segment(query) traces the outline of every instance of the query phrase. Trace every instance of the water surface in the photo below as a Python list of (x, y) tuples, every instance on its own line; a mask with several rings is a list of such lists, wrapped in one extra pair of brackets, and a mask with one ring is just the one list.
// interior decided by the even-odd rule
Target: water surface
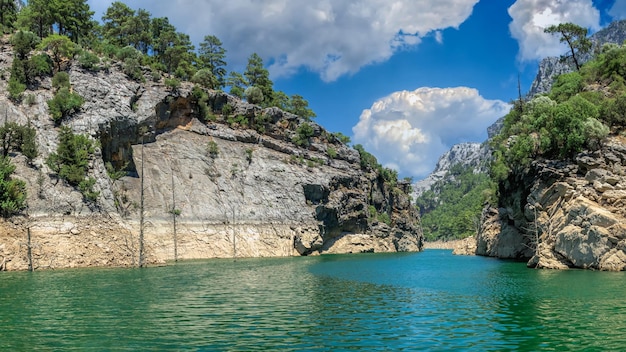
[(624, 273), (580, 271), (547, 271), (527, 269), (524, 264), (479, 257), (452, 256), (448, 250), (427, 250), (421, 253), (405, 254), (370, 254), (268, 259), (214, 260), (177, 263), (166, 267), (141, 269), (91, 269), (0, 273), (0, 351), (110, 351), (180, 350), (203, 351), (300, 350), (423, 350), (526, 351), (549, 350), (620, 350), (626, 347), (626, 278)]

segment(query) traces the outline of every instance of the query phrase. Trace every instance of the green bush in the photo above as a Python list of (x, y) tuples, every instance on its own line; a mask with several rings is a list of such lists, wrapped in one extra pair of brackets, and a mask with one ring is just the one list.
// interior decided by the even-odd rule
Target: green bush
[(66, 72), (59, 72), (54, 75), (54, 76), (52, 80), (52, 86), (57, 89), (64, 88), (70, 88), (70, 78), (68, 73)]
[(337, 156), (337, 152), (334, 148), (329, 146), (326, 150), (328, 155), (331, 159), (335, 159)]
[(85, 50), (83, 50), (79, 56), (78, 61), (81, 67), (84, 69), (92, 71), (97, 71), (101, 68), (99, 66), (100, 62), (100, 58), (96, 55), (89, 51)]
[(270, 122), (270, 118), (267, 114), (262, 113), (257, 115), (254, 118), (254, 123), (253, 127), (257, 132), (262, 134), (265, 133), (267, 124)]
[(0, 151), (1, 155), (6, 156), (12, 151), (16, 151), (20, 152), (30, 160), (32, 160), (38, 155), (37, 147), (35, 139), (36, 133), (35, 129), (28, 126), (19, 125), (13, 122), (9, 122), (0, 127)]
[(139, 64), (139, 61), (143, 55), (140, 51), (131, 46), (127, 46), (118, 50), (116, 53), (117, 59), (124, 62), (128, 59), (135, 59)]
[(9, 94), (9, 98), (14, 101), (20, 101), (22, 98), (23, 93), (26, 89), (26, 85), (22, 83), (15, 79), (11, 78), (9, 81), (8, 85), (7, 90)]
[(245, 90), (244, 95), (247, 101), (252, 104), (260, 104), (264, 99), (263, 93), (261, 89), (253, 86), (254, 87), (249, 87)]
[(210, 69), (200, 69), (195, 73), (191, 79), (191, 82), (199, 85), (205, 88), (210, 89), (214, 89), (219, 86), (219, 81), (211, 71)]
[(58, 90), (53, 99), (47, 101), (49, 109), (51, 115), (53, 120), (58, 123), (65, 117), (78, 110), (83, 104), (84, 100), (81, 96), (76, 93), (71, 93), (67, 87), (63, 87)]
[(244, 127), (248, 125), (249, 121), (244, 115), (235, 115), (227, 117), (227, 121), (230, 126), (239, 126)]
[(332, 134), (334, 137), (342, 143), (347, 145), (347, 144), (351, 143), (350, 137), (349, 137), (345, 135), (340, 132), (336, 132)]
[(172, 91), (176, 91), (180, 86), (180, 81), (174, 78), (166, 78), (164, 81), (165, 86)]
[(12, 175), (15, 170), (15, 166), (11, 163), (11, 159), (6, 156), (0, 156), (0, 211), (3, 217), (7, 218), (17, 213), (26, 207), (26, 185), (24, 181), (12, 178)]
[(207, 145), (207, 152), (209, 156), (213, 159), (217, 158), (219, 155), (219, 148), (216, 142), (214, 141), (209, 141)]
[(578, 72), (572, 72), (559, 75), (553, 85), (550, 93), (550, 97), (554, 100), (558, 102), (563, 102), (567, 100), (575, 95), (581, 91), (584, 85), (582, 75)]
[(233, 113), (234, 109), (233, 109), (232, 105), (231, 105), (227, 103), (222, 106), (222, 115), (225, 117), (229, 116)]
[(60, 178), (66, 180), (70, 185), (78, 188), (81, 192), (86, 200), (95, 201), (100, 193), (93, 191), (95, 183), (95, 179), (87, 177), (89, 162), (93, 155), (95, 148), (93, 141), (89, 139), (86, 135), (78, 134), (74, 134), (69, 127), (64, 126), (60, 128), (59, 137), (59, 142), (56, 153), (51, 153), (46, 161), (51, 170), (57, 173)]
[(354, 145), (354, 149), (358, 151), (360, 156), (360, 165), (363, 170), (371, 169), (376, 170), (380, 168), (380, 166), (375, 156), (366, 151), (365, 150), (361, 144)]
[(314, 134), (314, 130), (312, 125), (306, 122), (304, 122), (297, 127), (296, 132), (296, 136), (292, 137), (292, 142), (299, 146), (308, 146), (310, 143), (310, 139)]
[(589, 118), (583, 122), (583, 134), (586, 141), (586, 145), (590, 148), (596, 150), (600, 148), (604, 140), (608, 135), (610, 131), (609, 127), (605, 125), (601, 122), (594, 118)]
[(130, 78), (135, 81), (140, 82), (144, 82), (145, 80), (140, 64), (137, 58), (131, 57), (127, 57), (123, 62), (123, 72)]
[(623, 127), (626, 126), (626, 93), (619, 96), (614, 99), (608, 99), (604, 101), (600, 109), (600, 117), (611, 126), (619, 126)]
[(35, 77), (40, 77), (50, 75), (53, 71), (53, 67), (54, 63), (48, 54), (43, 53), (41, 54), (32, 56), (28, 62), (28, 77), (31, 79)]

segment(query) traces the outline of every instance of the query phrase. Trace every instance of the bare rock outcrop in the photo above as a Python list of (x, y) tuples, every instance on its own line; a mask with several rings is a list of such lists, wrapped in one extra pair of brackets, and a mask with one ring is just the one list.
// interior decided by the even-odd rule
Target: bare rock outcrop
[(571, 267), (604, 270), (625, 270), (626, 264), (626, 175), (623, 165), (626, 160), (626, 147), (622, 137), (613, 137), (601, 151), (580, 153), (572, 162), (556, 161), (536, 161), (525, 172), (512, 175), (500, 191), (507, 196), (503, 197), (500, 210), (486, 210), (482, 230), (478, 236), (478, 254), (507, 258), (528, 259), (528, 267), (561, 269)]

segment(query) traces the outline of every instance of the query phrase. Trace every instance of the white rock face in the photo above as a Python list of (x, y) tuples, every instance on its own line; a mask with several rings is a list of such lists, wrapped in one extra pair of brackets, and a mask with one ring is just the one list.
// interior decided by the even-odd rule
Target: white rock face
[[(504, 208), (485, 214), (481, 231), (478, 236), (477, 254), (506, 258), (530, 258), (527, 266), (541, 268), (562, 269), (571, 267), (602, 270), (626, 270), (626, 173), (622, 166), (626, 160), (626, 146), (619, 137), (609, 140), (604, 148), (598, 152), (579, 154), (575, 163), (559, 162), (535, 162), (526, 175), (513, 175), (509, 187), (503, 190), (507, 196), (503, 200)], [(610, 185), (611, 190), (599, 186)]]
[[(40, 268), (53, 267), (136, 264), (139, 227), (138, 222), (142, 175), (146, 223), (144, 230), (149, 263), (159, 263), (177, 258), (247, 257), (307, 255), (323, 252), (359, 252), (363, 246), (374, 251), (417, 251), (423, 247), (418, 215), (402, 190), (389, 188), (374, 170), (362, 170), (358, 152), (346, 146), (314, 122), (308, 122), (313, 130), (308, 145), (298, 146), (291, 141), (303, 119), (275, 108), (262, 109), (221, 92), (209, 91), (207, 105), (216, 121), (201, 122), (198, 105), (190, 94), (192, 87), (184, 82), (177, 92), (170, 92), (161, 81), (140, 83), (129, 80), (115, 62), (107, 72), (87, 72), (70, 61), (68, 69), (73, 90), (86, 100), (81, 110), (61, 122), (75, 132), (88, 135), (98, 146), (89, 166), (89, 176), (96, 179), (95, 191), (101, 192), (96, 202), (86, 202), (78, 190), (57, 177), (46, 164), (46, 158), (57, 149), (58, 129), (49, 117), (46, 101), (53, 96), (49, 77), (42, 79), (37, 87), (25, 93), (35, 95), (35, 105), (16, 104), (0, 94), (0, 111), (5, 112), (8, 120), (35, 127), (39, 154), (30, 164), (19, 152), (13, 157), (17, 176), (28, 184), (28, 215), (0, 222), (0, 262), (3, 269), (24, 269), (28, 266), (24, 241), (27, 227), (31, 229), (35, 265)], [(0, 67), (10, 67), (13, 53), (7, 42), (0, 41)], [(227, 103), (233, 108), (233, 116), (242, 116), (251, 127), (227, 122), (221, 111)], [(106, 171), (105, 163), (127, 168), (128, 175), (112, 182)], [(381, 226), (372, 210), (389, 215), (389, 225)], [(178, 213), (175, 244), (172, 209)], [(7, 81), (0, 79), (0, 90), (5, 90)]]

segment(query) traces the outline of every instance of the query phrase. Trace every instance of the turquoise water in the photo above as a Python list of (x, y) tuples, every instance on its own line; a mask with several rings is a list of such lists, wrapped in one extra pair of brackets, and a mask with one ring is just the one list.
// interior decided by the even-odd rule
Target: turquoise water
[(546, 271), (527, 269), (524, 264), (479, 257), (458, 257), (443, 249), (411, 254), (370, 254), (268, 259), (216, 260), (185, 262), (165, 267), (142, 269), (93, 269), (0, 273), (0, 351), (159, 351), (163, 350), (220, 351), (281, 350), (384, 350), (413, 351), (420, 350), (527, 351), (550, 350), (626, 350), (626, 274), (583, 271)]

